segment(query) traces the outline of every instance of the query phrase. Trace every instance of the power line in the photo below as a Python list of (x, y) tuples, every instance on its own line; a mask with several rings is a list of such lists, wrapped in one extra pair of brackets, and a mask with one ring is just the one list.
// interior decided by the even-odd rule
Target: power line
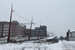
[(16, 13), (13, 13), (25, 20), (29, 22), (31, 21), (28, 20)]

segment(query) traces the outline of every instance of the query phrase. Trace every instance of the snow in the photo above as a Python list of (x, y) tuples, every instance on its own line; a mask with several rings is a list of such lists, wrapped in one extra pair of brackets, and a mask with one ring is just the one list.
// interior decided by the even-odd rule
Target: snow
[(75, 41), (62, 41), (63, 45), (63, 48), (69, 50), (75, 50), (75, 44), (74, 46), (75, 42)]
[(55, 36), (51, 37), (48, 37), (43, 39), (39, 39), (44, 41), (48, 39), (53, 39), (54, 37)]
[(75, 44), (75, 41), (64, 41), (71, 44)]
[(69, 49), (73, 50), (75, 46), (74, 43), (75, 45), (75, 41), (60, 41), (57, 43), (44, 42), (42, 43), (34, 43), (34, 41), (24, 41), (26, 42), (18, 43), (12, 43), (0, 44), (0, 50), (60, 50)]
[(33, 43), (33, 41), (26, 41), (28, 42), (18, 43), (10, 43), (4, 44), (0, 44), (0, 50), (59, 50), (57, 49), (62, 50), (62, 44), (60, 40), (58, 43), (50, 44), (52, 43)]
[(45, 39), (53, 39), (55, 37), (48, 37)]

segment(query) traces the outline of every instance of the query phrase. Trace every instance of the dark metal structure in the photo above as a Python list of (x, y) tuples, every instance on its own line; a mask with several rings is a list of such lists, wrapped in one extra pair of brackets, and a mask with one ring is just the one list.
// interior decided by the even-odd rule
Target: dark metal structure
[(30, 28), (29, 37), (29, 41), (30, 39), (31, 31), (33, 20), (33, 19), (32, 17)]
[(3, 30), (4, 24), (2, 24), (2, 28), (1, 37), (3, 37)]
[(9, 29), (8, 35), (7, 44), (9, 42), (10, 38), (10, 32), (11, 26), (12, 14), (13, 9), (13, 5), (12, 3), (11, 11), (10, 18)]

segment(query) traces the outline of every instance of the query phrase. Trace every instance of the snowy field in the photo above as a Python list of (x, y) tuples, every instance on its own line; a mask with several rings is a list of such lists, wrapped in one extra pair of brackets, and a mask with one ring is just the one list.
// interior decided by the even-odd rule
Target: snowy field
[[(63, 41), (59, 41), (58, 43), (54, 43), (52, 44), (48, 42), (40, 43), (35, 43), (32, 41), (26, 41), (28, 42), (18, 43), (12, 43), (0, 44), (0, 50), (68, 50), (64, 48), (66, 48), (67, 47), (68, 48), (67, 45), (64, 44), (67, 43), (65, 44), (70, 43), (68, 44), (71, 45), (75, 44), (75, 41), (69, 41), (71, 42)], [(75, 46), (73, 46), (70, 47), (69, 45), (69, 48), (71, 48), (71, 49), (73, 50), (74, 48), (74, 47)], [(72, 48), (71, 47), (72, 47), (73, 47), (73, 48)]]

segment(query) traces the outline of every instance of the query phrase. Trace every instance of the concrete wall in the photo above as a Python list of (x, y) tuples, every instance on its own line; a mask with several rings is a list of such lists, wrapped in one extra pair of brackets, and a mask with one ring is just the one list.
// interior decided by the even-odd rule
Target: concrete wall
[(73, 31), (69, 33), (69, 41), (75, 41), (75, 31)]
[(70, 36), (69, 41), (75, 41), (75, 37), (71, 37)]

